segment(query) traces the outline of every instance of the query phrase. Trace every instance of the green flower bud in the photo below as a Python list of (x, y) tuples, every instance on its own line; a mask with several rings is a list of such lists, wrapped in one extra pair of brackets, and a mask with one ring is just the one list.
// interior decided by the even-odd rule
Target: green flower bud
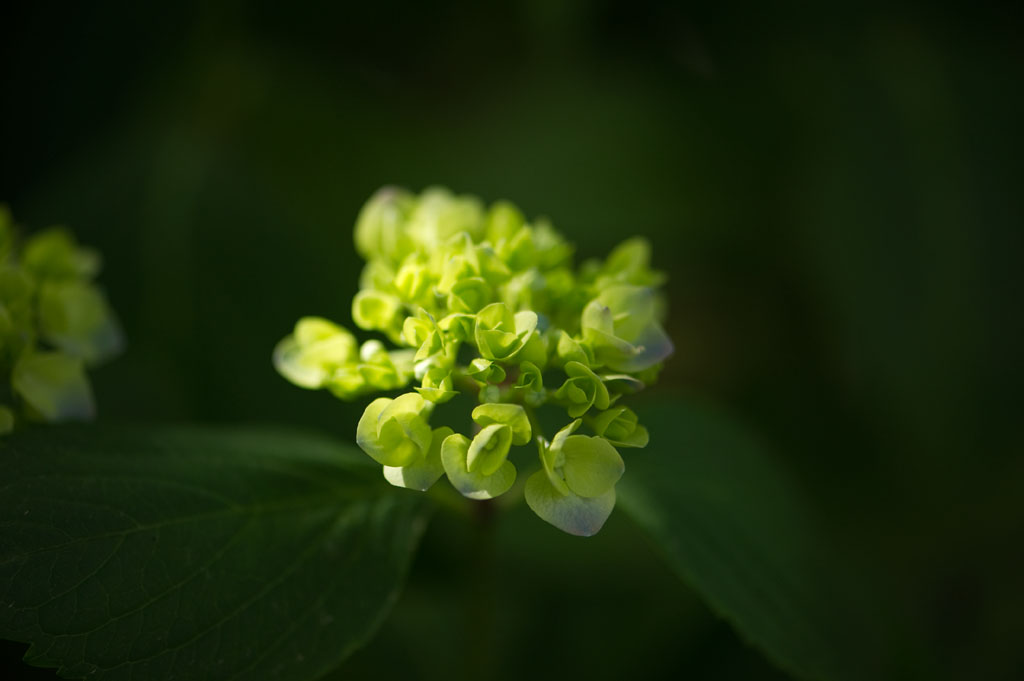
[[(441, 451), (442, 463), (446, 474), (452, 485), (462, 494), (472, 499), (487, 499), (500, 496), (513, 486), (516, 476), (516, 469), (511, 462), (504, 460), (497, 469), (490, 474), (483, 473), (479, 464), (476, 471), (469, 471), (468, 460), (471, 441), (461, 434), (453, 434), (444, 440)], [(503, 428), (510, 433), (511, 428), (498, 426), (499, 430)], [(488, 442), (495, 436), (488, 436)]]
[(474, 314), (491, 302), (493, 296), (492, 289), (482, 277), (471, 277), (460, 280), (453, 285), (448, 295), (447, 302), (449, 309), (458, 313)]
[(444, 332), (449, 335), (452, 340), (460, 342), (474, 338), (475, 319), (474, 315), (462, 313), (453, 313), (442, 318), (438, 323), (439, 328)]
[(58, 352), (30, 352), (23, 355), (14, 366), (12, 374), (12, 388), (24, 400), (32, 415), (49, 422), (59, 422), (81, 420), (90, 420), (94, 417), (95, 409), (91, 388), (84, 371), (83, 361)]
[(470, 473), (478, 472), (484, 475), (491, 475), (505, 462), (511, 446), (513, 437), (512, 429), (508, 425), (500, 424), (493, 424), (482, 428), (473, 439), (467, 453), (467, 469)]
[(523, 311), (515, 314), (503, 303), (493, 303), (480, 311), (477, 316), (475, 331), (475, 340), (481, 356), (492, 360), (511, 361), (524, 346), (529, 336), (536, 328), (538, 319), (536, 313), (529, 311)]
[(402, 302), (398, 297), (376, 290), (362, 290), (353, 298), (352, 311), (353, 320), (361, 329), (389, 331), (400, 328), (401, 324), (400, 315), (402, 308)]
[(663, 360), (673, 352), (673, 345), (656, 320), (658, 302), (652, 289), (633, 286), (614, 286), (603, 291), (583, 309), (581, 322), (583, 339), (592, 346), (597, 363), (618, 371), (633, 373), (647, 368)]
[(415, 388), (424, 398), (436, 404), (447, 402), (458, 394), (453, 388), (453, 383), (450, 370), (439, 366), (430, 366), (423, 375), (421, 387)]
[(360, 365), (355, 363), (337, 368), (323, 386), (335, 396), (345, 401), (349, 401), (373, 389), (368, 383), (364, 374), (360, 369)]
[(512, 444), (523, 445), (529, 443), (532, 436), (532, 431), (528, 416), (522, 406), (516, 404), (491, 403), (478, 405), (472, 412), (472, 419), (481, 426), (486, 427), (496, 424), (501, 425), (506, 425), (511, 429), (512, 437)]
[(410, 346), (416, 348), (415, 361), (421, 361), (431, 356), (446, 350), (442, 332), (435, 320), (421, 308), (417, 317), (407, 317), (403, 325), (402, 338)]
[(605, 438), (613, 445), (620, 447), (631, 447), (642, 448), (646, 446), (649, 440), (648, 432), (645, 427), (639, 425), (637, 416), (631, 409), (624, 407), (616, 407), (597, 414), (588, 419), (588, 423), (597, 435)]
[(357, 426), (357, 444), (372, 458), (385, 466), (402, 467), (412, 464), (428, 454), (432, 438), (432, 432), (428, 422), (431, 406), (418, 393), (406, 393), (394, 399), (378, 398), (368, 405)]
[(432, 306), (434, 301), (433, 289), (436, 279), (426, 263), (415, 257), (408, 257), (399, 269), (394, 279), (394, 287), (401, 299), (411, 304), (423, 306)]
[(358, 356), (355, 337), (346, 330), (325, 319), (314, 317), (304, 317), (297, 322), (293, 333), (280, 341), (274, 350), (273, 361), (278, 372), (295, 385), (309, 389), (322, 388), (339, 368), (355, 361)]
[(607, 409), (610, 403), (609, 393), (601, 378), (586, 366), (578, 362), (568, 362), (565, 366), (565, 371), (568, 376), (567, 381), (555, 392), (555, 397), (567, 403), (570, 417), (575, 418), (583, 415), (593, 406), (599, 409)]
[(99, 290), (91, 284), (72, 280), (57, 280), (45, 282), (39, 291), (39, 323), (41, 336), (49, 343), (69, 355), (82, 358), (89, 366), (107, 359), (120, 351), (123, 344), (121, 331), (105, 298)]
[(444, 263), (437, 286), (437, 292), (448, 297), (452, 290), (459, 282), (479, 276), (479, 267), (466, 256), (459, 254), (452, 256)]
[(413, 351), (407, 350), (387, 351), (382, 343), (376, 340), (369, 340), (360, 349), (360, 362), (357, 368), (363, 378), (367, 388), (379, 390), (391, 390), (403, 387), (409, 382), (413, 375), (414, 369)]
[(481, 384), (498, 384), (502, 382), (506, 379), (506, 372), (501, 366), (487, 359), (481, 358), (476, 358), (471, 361), (466, 374)]
[(440, 260), (437, 264), (441, 272), (440, 280), (437, 285), (437, 292), (443, 295), (449, 295), (456, 285), (467, 279), (478, 278), (482, 279), (491, 287), (500, 285), (506, 281), (510, 275), (509, 269), (487, 244), (474, 244), (468, 233), (460, 233), (450, 240), (445, 246)]
[(541, 371), (536, 365), (528, 361), (525, 361), (520, 364), (519, 371), (519, 375), (513, 387), (513, 391), (522, 395), (523, 401), (531, 405), (535, 405), (539, 404), (544, 400), (545, 396), (543, 385), (543, 379)]
[(454, 433), (450, 427), (442, 427), (433, 430), (429, 449), (423, 457), (401, 467), (383, 466), (383, 473), (386, 480), (394, 486), (421, 491), (426, 491), (444, 474), (444, 468), (441, 461), (441, 448), (444, 440)]
[(368, 260), (380, 258), (392, 262), (397, 262), (414, 249), (412, 240), (406, 233), (406, 223), (417, 202), (414, 196), (403, 190), (390, 187), (385, 187), (377, 192), (363, 207), (358, 216), (354, 234), (356, 247), (359, 253)]

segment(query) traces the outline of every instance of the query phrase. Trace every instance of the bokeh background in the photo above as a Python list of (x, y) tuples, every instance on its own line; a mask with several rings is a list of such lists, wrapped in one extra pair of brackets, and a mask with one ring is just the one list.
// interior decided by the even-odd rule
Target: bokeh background
[[(1021, 263), (1024, 229), (1024, 57), (1021, 12), (995, 4), (831, 3), (827, 11), (789, 2), (770, 10), (755, 1), (686, 7), (667, 2), (377, 2), (368, 3), (27, 3), (7, 9), (0, 42), (2, 76), (0, 197), (30, 229), (62, 222), (105, 255), (104, 284), (126, 328), (128, 351), (93, 377), (103, 421), (271, 422), (307, 426), (350, 437), (362, 407), (289, 386), (271, 369), (270, 350), (300, 315), (317, 314), (350, 324), (349, 304), (360, 271), (350, 232), (360, 205), (381, 185), (446, 186), (491, 200), (511, 198), (530, 216), (546, 215), (578, 245), (578, 257), (600, 256), (628, 235), (643, 234), (655, 245), (655, 266), (670, 272), (668, 329), (678, 349), (651, 401), (683, 393), (717, 401), (757, 433), (805, 490), (883, 615), (892, 678), (1013, 679), (1024, 669), (1024, 438), (1021, 434)], [(596, 678), (785, 679), (673, 577), (621, 513), (592, 541), (566, 537), (521, 510), (501, 519), (492, 610), (499, 635), (489, 662), (492, 678)], [(429, 532), (395, 616), (337, 678), (460, 678), (469, 647), (465, 613), (480, 595), (470, 588), (472, 532), (442, 518)], [(23, 650), (6, 646), (7, 665)]]

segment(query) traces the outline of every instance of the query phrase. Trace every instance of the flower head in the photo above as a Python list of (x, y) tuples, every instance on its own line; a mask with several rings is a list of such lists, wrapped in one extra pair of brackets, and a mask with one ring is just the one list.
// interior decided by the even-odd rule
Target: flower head
[[(541, 518), (570, 533), (588, 535), (599, 530), (615, 504), (615, 486), (626, 467), (617, 447), (644, 447), (650, 437), (633, 411), (616, 402), (650, 382), (673, 347), (659, 324), (663, 303), (656, 289), (665, 277), (650, 268), (650, 245), (642, 239), (627, 239), (604, 261), (591, 261), (578, 270), (572, 268), (572, 248), (546, 220), (529, 221), (513, 204), (501, 200), (486, 209), (478, 199), (431, 187), (419, 195), (389, 187), (372, 196), (358, 216), (354, 243), (366, 262), (352, 306), (353, 321), (363, 330), (381, 333), (399, 348), (389, 349), (377, 339), (358, 345), (352, 333), (324, 319), (304, 317), (274, 351), (275, 364), (282, 375), (303, 388), (326, 388), (342, 399), (352, 399), (370, 392), (403, 389), (415, 379), (414, 392), (375, 399), (366, 407), (357, 429), (357, 444), (383, 467), (385, 478), (394, 485), (425, 491), (444, 475), (463, 496), (484, 500), (506, 493), (516, 481), (515, 449), (534, 442), (538, 469), (525, 483), (526, 502)], [(467, 391), (480, 403), (472, 411), (475, 431), (465, 434), (429, 424), (435, 406), (452, 400)], [(572, 421), (549, 441), (538, 428), (537, 410), (560, 406)], [(593, 434), (575, 432), (585, 425)]]

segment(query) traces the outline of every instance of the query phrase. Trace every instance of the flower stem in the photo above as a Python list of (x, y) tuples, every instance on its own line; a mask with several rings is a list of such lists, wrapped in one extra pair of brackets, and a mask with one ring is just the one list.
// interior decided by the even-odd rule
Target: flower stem
[(496, 585), (495, 572), (495, 554), (497, 509), (493, 500), (483, 500), (473, 504), (474, 533), (471, 549), (472, 555), (468, 610), (469, 641), (468, 656), (470, 678), (486, 678), (492, 675), (495, 643), (495, 616), (497, 605), (494, 598)]

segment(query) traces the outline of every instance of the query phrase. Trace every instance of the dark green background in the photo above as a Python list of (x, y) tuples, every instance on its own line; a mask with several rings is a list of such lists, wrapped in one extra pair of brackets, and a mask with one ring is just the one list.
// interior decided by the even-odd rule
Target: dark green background
[[(655, 265), (670, 273), (668, 329), (678, 349), (648, 401), (686, 392), (717, 400), (757, 431), (806, 489), (850, 565), (877, 602), (894, 677), (1010, 679), (1024, 667), (1020, 619), (1024, 606), (1024, 438), (1020, 435), (1022, 195), (1024, 72), (1020, 13), (986, 7), (839, 3), (826, 12), (787, 3), (772, 12), (753, 2), (686, 8), (659, 2), (404, 3), (388, 0), (364, 4), (116, 3), (17, 7), (2, 26), (1, 200), (31, 229), (62, 221), (105, 255), (104, 283), (130, 340), (126, 354), (94, 375), (104, 421), (276, 422), (317, 427), (350, 439), (362, 407), (296, 389), (274, 374), (271, 347), (301, 315), (318, 314), (346, 323), (360, 265), (351, 246), (351, 227), (361, 203), (383, 183), (419, 189), (432, 184), (519, 203), (528, 215), (548, 214), (585, 257), (602, 255), (627, 235), (645, 234), (655, 246)], [(597, 539), (581, 541), (561, 535), (521, 510), (501, 521), (496, 626), (502, 637), (493, 672), (501, 678), (569, 672), (600, 678), (783, 678), (679, 585), (620, 514)], [(352, 679), (375, 673), (430, 678), (463, 660), (469, 530), (443, 520), (429, 531), (407, 592), (375, 643), (351, 660)]]

